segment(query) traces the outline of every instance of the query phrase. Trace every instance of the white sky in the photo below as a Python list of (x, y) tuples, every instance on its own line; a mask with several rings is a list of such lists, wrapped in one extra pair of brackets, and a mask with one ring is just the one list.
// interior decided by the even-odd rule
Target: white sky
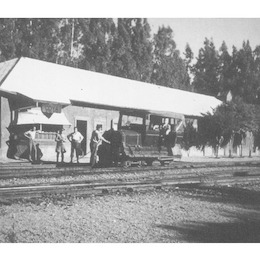
[(110, 17), (114, 18), (123, 17), (137, 17), (148, 18), (154, 34), (160, 25), (170, 26), (174, 32), (174, 39), (181, 54), (183, 53), (187, 42), (189, 43), (193, 52), (197, 56), (199, 48), (203, 47), (203, 42), (205, 37), (212, 38), (217, 49), (218, 49), (224, 39), (230, 51), (232, 50), (232, 45), (241, 48), (243, 40), (249, 40), (252, 48), (254, 49), (256, 45), (260, 45), (260, 7), (259, 0), (220, 0), (216, 1), (204, 0), (187, 0), (183, 1), (177, 0), (97, 0), (56, 0), (58, 1), (48, 0), (40, 1), (36, 4), (35, 0), (10, 0), (1, 2), (0, 17), (80, 17), (84, 18), (95, 17)]
[(228, 47), (229, 52), (232, 52), (232, 47), (233, 45), (239, 49), (242, 47), (242, 42), (248, 40), (253, 50), (257, 45), (260, 45), (260, 19), (246, 18), (188, 18), (184, 19), (178, 18), (160, 18), (152, 19), (148, 19), (150, 26), (151, 24), (152, 33), (156, 33), (160, 25), (169, 26), (173, 29), (174, 35), (174, 39), (177, 45), (177, 50), (178, 48), (182, 54), (184, 52), (187, 41), (195, 55), (197, 57), (199, 49), (203, 47), (203, 44), (205, 37), (212, 38), (215, 45), (216, 49), (219, 49), (223, 41), (225, 41)]

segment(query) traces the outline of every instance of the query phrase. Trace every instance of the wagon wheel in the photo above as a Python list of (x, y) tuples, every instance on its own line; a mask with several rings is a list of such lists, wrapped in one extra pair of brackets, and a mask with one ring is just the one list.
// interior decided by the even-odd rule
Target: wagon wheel
[(165, 166), (165, 162), (164, 161), (160, 161), (161, 166)]
[(123, 163), (123, 167), (126, 168), (130, 167), (132, 163), (130, 162), (132, 161), (124, 161)]

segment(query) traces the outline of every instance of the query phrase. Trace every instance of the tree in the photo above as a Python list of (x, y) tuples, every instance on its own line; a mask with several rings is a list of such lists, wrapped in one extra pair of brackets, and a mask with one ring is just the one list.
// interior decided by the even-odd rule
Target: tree
[(193, 58), (194, 60), (194, 54), (191, 49), (189, 44), (187, 42), (185, 49), (185, 54), (184, 52), (185, 57), (184, 61), (185, 63), (187, 72), (189, 76), (189, 84), (191, 87), (192, 92), (194, 91), (192, 81), (193, 81), (194, 71)]
[(197, 142), (198, 136), (197, 131), (193, 126), (193, 122), (186, 122), (186, 127), (185, 125), (183, 135), (182, 142), (182, 146), (185, 150), (189, 152), (189, 149), (193, 146), (197, 146)]
[(232, 62), (232, 58), (228, 52), (228, 49), (226, 44), (223, 40), (223, 42), (219, 50), (219, 65), (218, 69), (219, 77), (219, 95), (218, 95), (221, 100), (225, 101), (227, 93), (231, 90), (232, 86), (232, 81), (234, 77), (234, 71), (232, 71), (232, 65), (231, 67)]
[(90, 19), (77, 19), (79, 26), (75, 28), (75, 34), (79, 36), (75, 37), (75, 41), (77, 38), (78, 43), (82, 45), (83, 51), (83, 58), (80, 64), (81, 68), (98, 72), (106, 73), (110, 73), (111, 51), (112, 46), (116, 29), (113, 19), (97, 18)]
[(184, 61), (180, 58), (179, 52), (176, 48), (176, 44), (173, 38), (173, 32), (171, 28), (167, 26), (167, 28), (163, 26), (159, 28), (158, 33), (154, 35), (154, 41), (153, 39), (154, 49), (154, 61), (153, 72), (151, 78), (151, 82), (155, 84), (173, 88), (183, 89), (185, 90), (189, 89), (189, 78)]
[(132, 19), (131, 23), (131, 27), (129, 27), (130, 31), (131, 39), (132, 54), (134, 59), (136, 63), (136, 68), (139, 74), (138, 76), (138, 80), (146, 82), (150, 82), (150, 80), (152, 72), (153, 61), (152, 52), (152, 43), (150, 37), (150, 32), (151, 30), (149, 25), (146, 19), (136, 18), (138, 19)]
[[(255, 103), (259, 105), (260, 105), (260, 45), (257, 45), (253, 53), (254, 59), (254, 68), (255, 84), (255, 92), (256, 90), (255, 97)], [(260, 129), (260, 126), (259, 127)]]
[(134, 58), (133, 53), (132, 45), (131, 32), (132, 23), (133, 19), (132, 18), (124, 19), (118, 19), (117, 31), (113, 40), (111, 48), (110, 74), (121, 77), (131, 79), (138, 80), (140, 79), (139, 74), (137, 67), (137, 63)]
[(199, 55), (197, 59), (197, 61), (194, 67), (194, 80), (193, 82), (195, 91), (202, 94), (211, 95), (217, 97), (217, 96), (219, 92), (219, 85), (218, 62), (218, 53), (215, 48), (215, 46), (212, 39), (211, 41), (206, 38), (204, 42), (204, 48), (199, 49)]
[(241, 97), (245, 102), (250, 103), (255, 103), (257, 98), (257, 89), (259, 85), (259, 81), (256, 79), (255, 68), (255, 63), (253, 53), (249, 41), (245, 42), (244, 40), (242, 48), (239, 51), (233, 52), (233, 66), (235, 69), (235, 73), (236, 73), (232, 88), (232, 93), (236, 96)]
[(256, 109), (254, 105), (243, 102), (241, 98), (235, 98), (234, 101), (224, 103), (215, 110), (214, 114), (209, 113), (205, 115), (199, 121), (198, 133), (199, 139), (199, 147), (203, 147), (206, 145), (212, 146), (214, 149), (220, 145), (224, 146), (228, 143), (233, 133), (244, 133), (247, 131), (257, 131), (258, 127), (258, 123)]
[(0, 61), (3, 61), (11, 59), (16, 57), (15, 50), (16, 52), (15, 41), (16, 35), (15, 20), (13, 19), (2, 19), (4, 18), (0, 19)]

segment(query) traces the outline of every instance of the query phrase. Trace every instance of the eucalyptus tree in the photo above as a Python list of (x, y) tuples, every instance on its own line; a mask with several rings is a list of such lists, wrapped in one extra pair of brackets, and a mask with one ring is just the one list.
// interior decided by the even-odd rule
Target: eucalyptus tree
[(184, 56), (185, 56), (184, 60), (186, 67), (187, 72), (189, 76), (189, 84), (192, 92), (194, 91), (193, 86), (194, 70), (194, 53), (193, 53), (191, 48), (189, 44), (187, 42), (185, 49)]
[(0, 21), (0, 61), (3, 61), (11, 59), (16, 57), (16, 48), (15, 44), (17, 36), (15, 24), (15, 19), (7, 18), (1, 18)]
[(117, 21), (117, 29), (111, 48), (110, 70), (110, 74), (117, 76), (136, 80), (140, 79), (136, 61), (135, 60), (133, 55), (132, 40), (132, 22), (135, 21), (131, 18), (118, 18)]
[(254, 58), (253, 54), (249, 41), (245, 42), (244, 40), (242, 48), (238, 51), (237, 52), (233, 52), (233, 60), (234, 66), (236, 70), (236, 74), (233, 87), (233, 92), (234, 96), (238, 96), (242, 98), (245, 102), (250, 103), (254, 103), (256, 96), (256, 91), (257, 83), (255, 80), (254, 67), (255, 63), (254, 62)]
[(194, 80), (193, 82), (195, 91), (202, 94), (210, 95), (214, 96), (218, 96), (219, 90), (219, 79), (218, 64), (219, 66), (218, 59), (218, 52), (217, 52), (214, 44), (212, 39), (210, 40), (206, 38), (204, 42), (204, 47), (199, 50), (199, 52), (196, 64), (194, 66)]
[(229, 54), (227, 46), (225, 42), (223, 41), (221, 46), (219, 50), (219, 63), (218, 67), (219, 79), (219, 94), (218, 96), (221, 100), (226, 101), (226, 97), (228, 93), (232, 88), (232, 84), (234, 77), (234, 70), (232, 70), (232, 56)]
[(152, 83), (168, 87), (182, 89), (188, 89), (189, 81), (189, 77), (188, 73), (186, 69), (185, 63), (181, 57), (179, 52), (176, 48), (176, 44), (173, 38), (173, 31), (170, 27), (166, 27), (162, 26), (163, 27), (159, 27), (158, 32), (154, 35), (153, 40), (154, 49), (153, 54), (154, 62), (153, 71), (151, 79)]

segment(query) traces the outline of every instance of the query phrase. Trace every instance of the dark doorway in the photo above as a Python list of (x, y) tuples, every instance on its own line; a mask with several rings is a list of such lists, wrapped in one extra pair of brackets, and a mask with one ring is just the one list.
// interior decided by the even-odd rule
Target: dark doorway
[(79, 132), (83, 135), (84, 139), (81, 144), (81, 147), (84, 154), (85, 156), (87, 153), (87, 144), (86, 146), (87, 140), (87, 121), (83, 120), (77, 120), (77, 127)]

